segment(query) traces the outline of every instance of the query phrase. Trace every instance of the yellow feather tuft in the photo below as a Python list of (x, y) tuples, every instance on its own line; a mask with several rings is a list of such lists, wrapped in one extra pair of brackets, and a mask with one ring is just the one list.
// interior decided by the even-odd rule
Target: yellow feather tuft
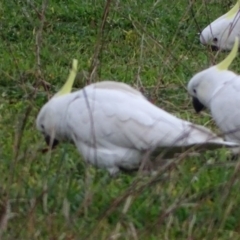
[(75, 59), (73, 59), (72, 68), (70, 72), (69, 76), (66, 82), (59, 92), (57, 94), (56, 93), (54, 97), (61, 96), (67, 94), (71, 92), (74, 81), (77, 74), (77, 69), (78, 61)]
[(235, 42), (233, 47), (231, 51), (227, 57), (221, 62), (217, 65), (216, 66), (218, 70), (227, 70), (234, 59), (237, 56), (239, 43), (239, 39), (237, 36), (235, 39)]
[(228, 19), (233, 19), (239, 10), (240, 4), (240, 0), (238, 0), (236, 4), (234, 6), (230, 11), (226, 13), (225, 17)]

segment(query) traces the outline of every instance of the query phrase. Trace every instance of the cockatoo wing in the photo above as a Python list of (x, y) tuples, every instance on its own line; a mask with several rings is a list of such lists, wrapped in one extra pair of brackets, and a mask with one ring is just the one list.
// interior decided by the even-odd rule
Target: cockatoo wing
[(183, 147), (205, 144), (205, 148), (219, 147), (226, 145), (221, 138), (217, 138), (211, 131), (201, 126), (195, 125), (177, 118), (155, 106), (145, 99), (145, 97), (137, 91), (129, 87), (129, 89), (120, 88), (117, 86), (108, 85), (105, 81), (106, 86), (95, 84), (87, 87), (77, 93), (76, 96), (69, 106), (67, 116), (67, 123), (73, 139), (79, 150), (87, 160), (94, 164), (93, 159), (101, 159), (98, 165), (104, 162), (104, 166), (112, 164), (114, 158), (118, 165), (124, 165), (127, 169), (126, 164), (135, 165), (139, 163), (139, 159), (141, 154), (148, 150), (161, 149), (176, 149), (181, 152)]

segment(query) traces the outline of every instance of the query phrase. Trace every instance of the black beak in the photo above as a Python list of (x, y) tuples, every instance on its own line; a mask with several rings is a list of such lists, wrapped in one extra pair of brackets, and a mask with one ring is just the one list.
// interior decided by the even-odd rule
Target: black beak
[(216, 46), (212, 45), (210, 46), (212, 51), (218, 51), (220, 49)]
[(204, 109), (204, 105), (195, 97), (192, 98), (192, 103), (194, 108), (197, 113), (198, 113)]
[(55, 139), (51, 139), (51, 137), (47, 135), (45, 136), (45, 140), (48, 146), (52, 149), (53, 149), (58, 145), (59, 141)]

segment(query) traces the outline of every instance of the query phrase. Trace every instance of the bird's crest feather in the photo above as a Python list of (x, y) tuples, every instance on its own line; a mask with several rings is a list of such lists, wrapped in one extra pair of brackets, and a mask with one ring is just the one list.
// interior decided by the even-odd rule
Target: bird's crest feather
[(231, 10), (228, 10), (230, 11), (226, 13), (225, 17), (228, 19), (233, 19), (239, 10), (240, 4), (240, 0), (237, 1), (237, 2)]
[(227, 57), (221, 62), (217, 65), (216, 64), (217, 69), (221, 71), (222, 70), (227, 70), (234, 59), (237, 55), (239, 43), (239, 39), (237, 36), (235, 39), (235, 42), (233, 47), (231, 51)]
[(63, 95), (67, 94), (71, 92), (74, 81), (77, 74), (77, 69), (78, 61), (75, 59), (74, 58), (72, 64), (72, 68), (71, 70), (68, 78), (64, 85), (60, 90), (54, 97), (62, 96)]

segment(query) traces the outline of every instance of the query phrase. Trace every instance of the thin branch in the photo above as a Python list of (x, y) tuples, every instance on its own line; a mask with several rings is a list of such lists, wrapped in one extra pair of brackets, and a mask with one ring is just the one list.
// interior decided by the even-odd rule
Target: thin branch
[(35, 12), (37, 13), (39, 18), (40, 18), (40, 26), (36, 33), (36, 56), (37, 74), (37, 81), (44, 87), (45, 91), (48, 91), (50, 84), (44, 80), (41, 68), (41, 60), (40, 53), (42, 45), (42, 40), (43, 30), (46, 18), (45, 17), (46, 11), (48, 4), (48, 0), (43, 0), (42, 4), (42, 8), (41, 12), (37, 11)]
[(102, 21), (101, 26), (99, 31), (94, 53), (89, 71), (90, 75), (88, 80), (88, 84), (93, 82), (94, 78), (96, 75), (97, 69), (99, 65), (99, 57), (101, 54), (103, 48), (104, 34), (104, 30), (105, 28), (108, 15), (109, 15), (110, 7), (112, 0), (107, 0), (105, 5), (104, 12), (102, 17)]

